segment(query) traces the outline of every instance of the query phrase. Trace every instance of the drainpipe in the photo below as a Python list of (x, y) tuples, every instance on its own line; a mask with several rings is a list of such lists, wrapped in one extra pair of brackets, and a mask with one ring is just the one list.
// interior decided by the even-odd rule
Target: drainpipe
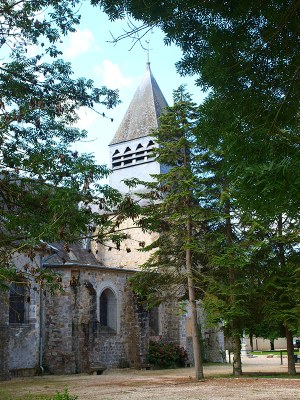
[[(40, 287), (40, 303), (39, 324), (39, 366), (42, 376), (44, 372), (43, 363), (43, 330), (44, 326), (43, 309), (44, 302), (43, 301), (43, 294), (42, 287)], [(42, 255), (40, 258), (40, 268), (44, 270), (45, 262), (46, 262), (57, 254), (58, 250), (54, 246), (47, 244), (47, 248), (51, 251), (55, 252), (54, 253), (45, 258)]]
[[(40, 304), (39, 323), (39, 366), (41, 374), (43, 375), (44, 371), (44, 369), (42, 365), (43, 361), (43, 298), (42, 287), (40, 287)], [(41, 262), (40, 260), (41, 268), (43, 268), (43, 258), (41, 255)]]

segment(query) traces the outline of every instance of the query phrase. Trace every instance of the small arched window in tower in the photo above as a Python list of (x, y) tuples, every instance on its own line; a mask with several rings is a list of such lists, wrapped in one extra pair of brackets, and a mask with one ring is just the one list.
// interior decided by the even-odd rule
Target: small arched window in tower
[(113, 157), (118, 155), (120, 152), (120, 151), (116, 149), (114, 153), (113, 152)]
[(115, 295), (112, 290), (107, 288), (101, 293), (100, 298), (100, 326), (110, 328), (110, 330), (116, 331), (117, 329), (117, 300)]
[(151, 140), (150, 140), (147, 146), (148, 147), (155, 145), (153, 144), (155, 143)]
[(143, 145), (142, 144), (138, 144), (136, 148), (136, 150), (142, 149), (143, 147)]
[(9, 323), (23, 323), (27, 322), (26, 319), (26, 301), (30, 301), (26, 298), (28, 297), (26, 292), (25, 283), (14, 283), (10, 286), (9, 303)]
[(131, 151), (130, 147), (126, 147), (125, 151), (123, 152), (126, 153)]

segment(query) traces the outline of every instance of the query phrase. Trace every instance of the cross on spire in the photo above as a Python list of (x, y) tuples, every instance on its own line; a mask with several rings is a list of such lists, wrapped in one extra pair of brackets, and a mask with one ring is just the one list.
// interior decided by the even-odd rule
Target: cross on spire
[(147, 48), (145, 49), (147, 52), (147, 63), (150, 63), (150, 50), (149, 46), (150, 42), (149, 40), (146, 40)]

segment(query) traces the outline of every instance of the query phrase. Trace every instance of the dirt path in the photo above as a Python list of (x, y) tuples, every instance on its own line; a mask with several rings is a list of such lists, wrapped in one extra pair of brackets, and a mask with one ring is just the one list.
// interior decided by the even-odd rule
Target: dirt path
[(285, 374), (287, 370), (286, 361), (280, 366), (280, 359), (270, 359), (258, 357), (254, 359), (245, 359), (243, 363), (244, 376), (240, 378), (228, 378), (223, 376), (231, 374), (232, 369), (231, 365), (213, 365), (205, 366), (204, 370), (206, 379), (201, 383), (194, 380), (194, 368), (157, 371), (116, 370), (107, 371), (104, 375), (49, 376), (30, 378), (22, 378), (0, 383), (0, 400), (19, 399), (26, 394), (52, 394), (58, 391), (63, 391), (67, 386), (70, 393), (78, 395), (79, 400), (183, 400), (242, 400), (300, 400), (300, 365), (297, 366), (298, 376), (294, 379), (288, 379), (279, 377), (270, 379), (265, 377), (252, 378), (250, 373), (273, 374)]

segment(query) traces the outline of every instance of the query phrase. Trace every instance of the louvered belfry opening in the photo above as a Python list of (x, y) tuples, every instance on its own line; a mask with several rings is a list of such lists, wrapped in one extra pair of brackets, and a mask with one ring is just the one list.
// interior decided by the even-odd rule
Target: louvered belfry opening
[(125, 151), (122, 153), (118, 150), (115, 151), (112, 157), (112, 168), (113, 170), (121, 168), (127, 167), (133, 164), (139, 164), (151, 161), (153, 161), (155, 158), (153, 153), (154, 143), (151, 139), (146, 147), (139, 143), (135, 150), (133, 150), (129, 147), (126, 147)]
[(127, 179), (136, 178), (147, 181), (151, 180), (151, 176), (162, 172), (163, 167), (156, 161), (155, 154), (153, 150), (156, 145), (151, 135), (153, 131), (158, 128), (160, 116), (168, 105), (151, 71), (149, 62), (147, 62), (145, 73), (119, 126), (110, 144), (111, 164), (112, 173), (110, 176), (110, 185), (122, 192), (126, 192), (127, 188), (121, 183)]

